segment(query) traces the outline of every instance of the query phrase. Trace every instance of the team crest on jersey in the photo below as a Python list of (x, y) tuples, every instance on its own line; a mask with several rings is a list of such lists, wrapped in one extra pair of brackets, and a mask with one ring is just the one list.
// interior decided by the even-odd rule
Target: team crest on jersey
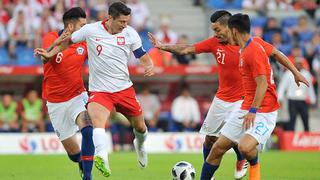
[(125, 37), (121, 36), (120, 36), (118, 37), (117, 38), (117, 44), (120, 45), (125, 45)]
[(83, 55), (84, 53), (84, 48), (82, 47), (78, 47), (76, 50), (78, 55)]

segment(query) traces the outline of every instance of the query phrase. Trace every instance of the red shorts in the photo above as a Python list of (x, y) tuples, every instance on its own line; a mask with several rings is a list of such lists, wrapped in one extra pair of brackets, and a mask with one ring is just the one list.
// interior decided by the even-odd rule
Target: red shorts
[(112, 108), (115, 107), (117, 111), (125, 115), (130, 116), (138, 116), (142, 114), (141, 106), (140, 105), (136, 97), (136, 95), (135, 91), (133, 87), (131, 87), (124, 90), (117, 92), (113, 93), (103, 92), (89, 92), (89, 98), (88, 103), (93, 102), (95, 102), (103, 106), (109, 110), (110, 112), (114, 109)]

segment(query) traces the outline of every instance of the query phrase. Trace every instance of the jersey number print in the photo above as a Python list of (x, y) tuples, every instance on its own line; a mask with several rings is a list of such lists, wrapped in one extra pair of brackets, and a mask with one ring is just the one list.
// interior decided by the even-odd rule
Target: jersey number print
[(217, 59), (217, 62), (221, 64), (225, 64), (225, 54), (224, 50), (217, 49), (216, 55)]

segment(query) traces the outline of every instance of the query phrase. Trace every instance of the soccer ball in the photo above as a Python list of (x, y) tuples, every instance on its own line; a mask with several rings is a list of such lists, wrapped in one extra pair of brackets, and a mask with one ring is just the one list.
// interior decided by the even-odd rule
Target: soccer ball
[(195, 176), (195, 170), (192, 165), (188, 162), (184, 161), (180, 161), (173, 166), (172, 171), (173, 180), (194, 180)]

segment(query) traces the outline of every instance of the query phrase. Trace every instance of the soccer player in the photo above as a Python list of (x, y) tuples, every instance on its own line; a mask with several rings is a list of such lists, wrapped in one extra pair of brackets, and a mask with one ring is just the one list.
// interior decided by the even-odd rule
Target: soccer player
[[(111, 111), (114, 107), (128, 118), (134, 129), (135, 138), (133, 143), (138, 156), (138, 163), (144, 169), (147, 165), (147, 155), (145, 151), (144, 143), (147, 135), (147, 129), (144, 120), (141, 108), (136, 98), (136, 93), (132, 86), (133, 85), (129, 77), (127, 64), (131, 51), (138, 58), (145, 69), (144, 76), (150, 76), (154, 74), (152, 61), (149, 56), (142, 47), (141, 39), (136, 31), (131, 27), (127, 25), (130, 18), (131, 9), (121, 2), (115, 2), (109, 7), (107, 20), (85, 25), (81, 28), (64, 39), (65, 41), (70, 40), (70, 43), (87, 42), (89, 63), (89, 88), (90, 94), (88, 104), (88, 112), (92, 120), (94, 128), (93, 133), (93, 139), (96, 150), (95, 165), (102, 173), (106, 177), (110, 176), (111, 172), (108, 161), (107, 152), (106, 136), (104, 127), (108, 120)], [(59, 52), (65, 48), (64, 45), (59, 45), (49, 52), (48, 57)]]
[(244, 100), (241, 106), (238, 110), (232, 112), (227, 122), (221, 130), (221, 135), (215, 143), (203, 166), (201, 180), (210, 180), (215, 172), (218, 168), (223, 155), (226, 151), (232, 147), (237, 143), (240, 151), (250, 163), (249, 174), (249, 180), (260, 180), (260, 164), (258, 160), (258, 154), (257, 145), (264, 145), (270, 136), (276, 124), (277, 112), (279, 105), (276, 93), (276, 87), (272, 75), (272, 69), (265, 49), (250, 36), (250, 20), (248, 15), (244, 14), (235, 14), (228, 20), (228, 27), (230, 28), (233, 39), (240, 47), (240, 58), (239, 67), (242, 79), (242, 85), (245, 93)]
[[(78, 163), (84, 180), (92, 180), (91, 174), (93, 162), (94, 150), (92, 135), (93, 130), (91, 122), (85, 107), (88, 98), (82, 77), (82, 67), (84, 62), (87, 57), (87, 50), (85, 42), (81, 42), (71, 46), (67, 49), (58, 53), (55, 57), (44, 59), (43, 98), (47, 101), (47, 105), (49, 116), (55, 131), (67, 152), (70, 159), (71, 160)], [(72, 8), (63, 14), (63, 18), (64, 28), (78, 29), (86, 24), (86, 14), (81, 8), (77, 7), (78, 8)], [(51, 50), (53, 46), (50, 44), (59, 43), (62, 39), (58, 37), (62, 34), (62, 30), (58, 32), (49, 32), (43, 39), (43, 49)], [(77, 142), (76, 133), (80, 128), (82, 136), (81, 151)], [(36, 54), (41, 54), (41, 49), (35, 49)]]
[[(182, 45), (167, 45), (161, 44), (150, 32), (149, 35), (150, 39), (154, 46), (159, 49), (179, 54), (188, 54), (213, 53), (217, 62), (219, 77), (219, 87), (215, 97), (210, 107), (209, 111), (200, 131), (201, 133), (206, 135), (203, 150), (204, 161), (207, 158), (212, 146), (220, 134), (220, 131), (231, 112), (239, 108), (243, 100), (244, 93), (241, 82), (241, 76), (239, 70), (239, 47), (230, 35), (230, 31), (227, 26), (228, 21), (232, 14), (227, 11), (221, 10), (213, 13), (211, 17), (212, 28), (216, 35), (193, 45), (180, 44)], [(279, 62), (290, 70), (294, 75), (297, 85), (299, 82), (308, 83), (304, 78), (283, 54), (271, 45), (258, 38), (252, 38), (262, 45), (269, 54), (270, 56), (274, 56)], [(245, 176), (247, 170), (247, 166), (245, 158), (241, 154), (236, 146), (233, 147), (237, 155), (237, 161), (234, 175), (237, 180)]]

